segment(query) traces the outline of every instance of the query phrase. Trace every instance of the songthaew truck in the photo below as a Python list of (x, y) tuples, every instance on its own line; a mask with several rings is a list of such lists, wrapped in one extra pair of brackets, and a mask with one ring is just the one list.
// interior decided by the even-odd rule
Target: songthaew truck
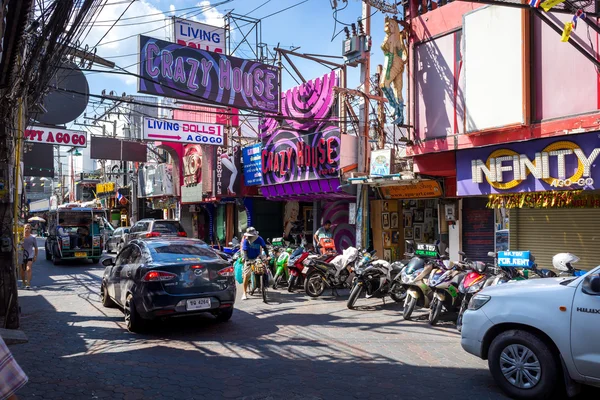
[(47, 260), (52, 260), (55, 266), (64, 260), (82, 259), (90, 259), (94, 263), (98, 263), (102, 255), (104, 236), (105, 232), (110, 229), (104, 208), (85, 207), (77, 203), (69, 203), (49, 212), (48, 221), (48, 236), (45, 246)]

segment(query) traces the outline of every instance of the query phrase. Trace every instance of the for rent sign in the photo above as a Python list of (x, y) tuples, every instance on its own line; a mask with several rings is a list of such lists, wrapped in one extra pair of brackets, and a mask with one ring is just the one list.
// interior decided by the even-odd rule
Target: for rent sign
[(60, 128), (38, 127), (31, 127), (30, 129), (26, 129), (24, 133), (25, 141), (30, 142), (41, 143), (55, 145), (61, 145), (73, 147), (87, 147), (87, 137), (84, 131), (76, 131)]
[(219, 145), (223, 144), (224, 138), (224, 127), (221, 125), (196, 122), (171, 120), (166, 120), (151, 118), (144, 118), (143, 133), (144, 140), (155, 141), (161, 141), (185, 143), (212, 145)]

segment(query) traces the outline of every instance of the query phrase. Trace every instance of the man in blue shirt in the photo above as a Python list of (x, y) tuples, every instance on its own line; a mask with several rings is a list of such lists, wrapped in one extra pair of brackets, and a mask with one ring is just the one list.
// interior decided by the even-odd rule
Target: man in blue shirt
[(259, 232), (253, 227), (248, 227), (244, 236), (242, 246), (242, 255), (245, 261), (243, 271), (243, 286), (244, 292), (242, 300), (247, 300), (247, 290), (250, 280), (251, 272), (251, 265), (249, 261), (254, 260), (261, 255), (261, 248), (264, 249), (265, 253), (268, 253), (265, 241), (259, 236)]

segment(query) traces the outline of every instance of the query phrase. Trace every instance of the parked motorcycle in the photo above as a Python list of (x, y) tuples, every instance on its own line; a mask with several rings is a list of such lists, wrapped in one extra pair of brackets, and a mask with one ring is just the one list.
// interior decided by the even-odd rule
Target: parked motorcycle
[(588, 271), (577, 269), (575, 269), (572, 265), (580, 260), (580, 258), (573, 254), (569, 253), (559, 253), (554, 256), (552, 262), (554, 268), (560, 271), (559, 276), (575, 276), (577, 277), (585, 275)]
[(288, 285), (288, 291), (292, 292), (295, 288), (300, 287), (304, 288), (304, 284), (306, 279), (306, 275), (309, 270), (309, 265), (313, 262), (319, 260), (319, 261), (330, 262), (337, 255), (333, 254), (326, 254), (322, 255), (313, 253), (307, 250), (306, 246), (299, 246), (290, 256), (288, 263), (288, 268), (291, 276), (290, 277)]
[(406, 267), (406, 262), (398, 261), (390, 263), (384, 260), (379, 260), (374, 257), (374, 252), (370, 253), (365, 253), (362, 260), (358, 263), (355, 269), (355, 277), (353, 281), (352, 288), (347, 304), (348, 309), (353, 309), (356, 301), (364, 291), (367, 298), (380, 298), (384, 299), (388, 294), (395, 302), (400, 302), (404, 300), (406, 293), (400, 281), (401, 272)]
[(329, 262), (322, 261), (318, 259), (313, 260), (309, 262), (308, 268), (304, 285), (305, 291), (310, 297), (319, 297), (324, 292), (326, 288), (331, 288), (333, 293), (334, 289), (348, 288), (349, 284), (348, 280), (353, 270), (353, 266), (359, 255), (359, 250), (353, 247), (349, 247), (344, 250), (342, 255), (338, 255)]
[[(458, 291), (462, 296), (462, 300), (457, 320), (457, 328), (460, 332), (462, 328), (462, 319), (471, 298), (485, 287), (490, 286), (500, 269), (498, 268), (480, 261), (473, 261), (467, 260), (466, 265), (469, 271), (461, 281), (458, 287)], [(486, 274), (487, 271), (490, 274)]]
[(291, 248), (281, 249), (275, 263), (275, 272), (274, 276), (273, 289), (277, 289), (279, 286), (283, 286), (287, 284), (289, 279), (289, 275), (288, 264), (291, 252), (293, 252)]
[(429, 325), (435, 325), (439, 321), (443, 308), (448, 312), (455, 312), (459, 310), (462, 300), (462, 296), (459, 291), (458, 288), (466, 273), (462, 268), (462, 264), (444, 260), (440, 266), (432, 271), (429, 277), (429, 286), (433, 292), (433, 298), (430, 305), (429, 320)]
[[(433, 292), (426, 281), (434, 268), (439, 268), (444, 257), (440, 255), (438, 246), (430, 244), (417, 244), (413, 257), (402, 272), (401, 279), (402, 284), (407, 292), (404, 304), (403, 317), (406, 321), (410, 319), (415, 307), (419, 307), (428, 308), (433, 298)], [(408, 241), (409, 246), (413, 247), (413, 241)]]

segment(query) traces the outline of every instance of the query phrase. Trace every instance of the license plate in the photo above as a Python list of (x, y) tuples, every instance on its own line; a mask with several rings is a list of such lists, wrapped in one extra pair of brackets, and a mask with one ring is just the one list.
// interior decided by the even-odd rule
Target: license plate
[(211, 302), (210, 298), (200, 298), (202, 299), (197, 299), (187, 300), (187, 310), (189, 311), (207, 309), (211, 308)]
[(75, 257), (82, 258), (87, 257), (87, 253), (85, 252), (76, 252), (75, 255)]
[(308, 267), (304, 267), (302, 271), (303, 274), (306, 274), (307, 273), (309, 269)]

